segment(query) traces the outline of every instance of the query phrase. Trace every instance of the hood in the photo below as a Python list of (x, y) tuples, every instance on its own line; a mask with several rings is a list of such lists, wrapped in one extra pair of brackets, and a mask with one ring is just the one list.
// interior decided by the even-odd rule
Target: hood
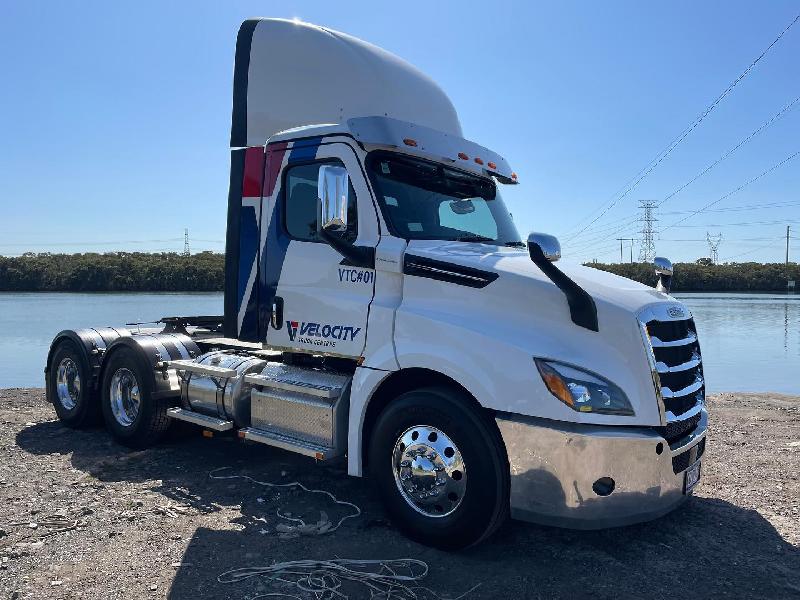
[[(533, 263), (526, 249), (497, 246), (479, 243), (449, 242), (426, 240), (412, 240), (408, 246), (407, 252), (461, 265), (491, 271), (506, 276), (529, 279), (533, 283), (563, 295), (543, 272)], [(557, 264), (558, 268), (590, 294), (597, 304), (610, 305), (629, 313), (637, 314), (649, 305), (666, 302), (678, 302), (673, 297), (654, 288), (614, 274), (597, 269), (580, 265)]]
[[(445, 263), (439, 267), (446, 273), (446, 264), (473, 269), (498, 277), (485, 277), (490, 282), (482, 286), (448, 285), (428, 278), (410, 277), (404, 282), (403, 303), (399, 322), (415, 334), (409, 336), (409, 344), (423, 344), (425, 348), (435, 347), (439, 340), (457, 340), (461, 348), (457, 358), (462, 364), (471, 356), (470, 349), (474, 348), (474, 369), (477, 373), (486, 363), (486, 354), (501, 358), (503, 366), (496, 380), (519, 380), (522, 389), (538, 390), (541, 398), (526, 406), (524, 398), (533, 397), (530, 391), (518, 393), (519, 413), (587, 423), (619, 423), (620, 416), (594, 414), (580, 415), (568, 409), (555, 415), (562, 408), (544, 399), (549, 396), (533, 366), (532, 357), (561, 361), (600, 374), (622, 388), (635, 407), (637, 424), (658, 425), (661, 421), (655, 394), (650, 361), (639, 318), (665, 313), (678, 303), (668, 295), (642, 284), (588, 267), (565, 265), (562, 270), (591, 296), (596, 306), (598, 331), (578, 325), (573, 320), (566, 296), (531, 260), (526, 249), (475, 243), (410, 240), (405, 257), (417, 256)], [(443, 357), (450, 352), (445, 344), (436, 354)]]

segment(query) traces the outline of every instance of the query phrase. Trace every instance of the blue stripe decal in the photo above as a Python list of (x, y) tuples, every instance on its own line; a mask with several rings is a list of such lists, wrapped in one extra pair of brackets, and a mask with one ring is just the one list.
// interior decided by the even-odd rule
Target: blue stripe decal
[(257, 328), (256, 313), (254, 304), (256, 300), (254, 290), (251, 290), (250, 297), (245, 299), (247, 284), (253, 265), (257, 258), (258, 240), (258, 225), (254, 206), (242, 206), (240, 221), (240, 240), (237, 311), (241, 309), (242, 303), (246, 302), (247, 306), (239, 334), (239, 338), (243, 340), (254, 340), (258, 336)]
[[(259, 271), (260, 297), (259, 317), (262, 325), (262, 337), (266, 337), (269, 326), (273, 301), (276, 295), (287, 251), (291, 240), (284, 231), (283, 222), (284, 218), (283, 211), (284, 192), (283, 187), (283, 173), (280, 173), (280, 190), (274, 205), (273, 212), (271, 217), (265, 245), (265, 259), (262, 259)], [(316, 156), (322, 137), (316, 137), (295, 142), (289, 154), (287, 166), (294, 162), (313, 160)]]
[(321, 137), (315, 137), (295, 142), (289, 156), (289, 163), (307, 160), (313, 160), (316, 156), (317, 151), (322, 139)]

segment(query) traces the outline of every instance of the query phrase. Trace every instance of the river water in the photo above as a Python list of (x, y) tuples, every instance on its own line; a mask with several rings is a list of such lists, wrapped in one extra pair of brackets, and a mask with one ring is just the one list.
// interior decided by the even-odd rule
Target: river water
[[(800, 394), (800, 295), (716, 293), (678, 294), (693, 312), (701, 342), (707, 386), (710, 392), (731, 391), (766, 391)], [(43, 369), (49, 344), (55, 333), (63, 329), (93, 326), (117, 326), (130, 322), (143, 322), (171, 315), (207, 315), (222, 314), (223, 298), (221, 293), (85, 293), (0, 293), (0, 387), (43, 387)]]

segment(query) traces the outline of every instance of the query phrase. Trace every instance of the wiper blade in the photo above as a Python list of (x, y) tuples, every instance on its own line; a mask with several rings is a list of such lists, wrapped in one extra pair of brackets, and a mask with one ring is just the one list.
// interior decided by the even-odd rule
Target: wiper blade
[(511, 247), (526, 248), (527, 246), (524, 242), (520, 241), (513, 241), (511, 242), (506, 242), (504, 245), (508, 247)]
[(487, 237), (478, 235), (466, 235), (468, 236), (463, 236), (455, 238), (455, 241), (468, 242), (493, 242), (497, 241), (492, 238)]

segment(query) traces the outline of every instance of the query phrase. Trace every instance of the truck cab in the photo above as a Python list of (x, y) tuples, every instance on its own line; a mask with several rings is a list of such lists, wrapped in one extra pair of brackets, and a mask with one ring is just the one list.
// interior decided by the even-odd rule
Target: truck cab
[(434, 82), (400, 59), (359, 39), (306, 23), (257, 18), (243, 23), (237, 42), (234, 82), (224, 315), (217, 317), (169, 317), (150, 330), (94, 329), (61, 332), (54, 340), (46, 369), (48, 395), (63, 422), (79, 427), (101, 412), (111, 433), (122, 443), (139, 447), (155, 443), (174, 419), (323, 460), (345, 459), (349, 475), (372, 477), (394, 522), (410, 537), (441, 548), (456, 549), (480, 542), (508, 516), (565, 527), (601, 528), (656, 518), (686, 501), (699, 477), (707, 424), (700, 348), (690, 311), (668, 294), (671, 265), (661, 260), (659, 289), (584, 267), (557, 268), (560, 251), (556, 239), (539, 233), (522, 240), (502, 199), (502, 188), (520, 181), (503, 156), (464, 138), (453, 104)]

